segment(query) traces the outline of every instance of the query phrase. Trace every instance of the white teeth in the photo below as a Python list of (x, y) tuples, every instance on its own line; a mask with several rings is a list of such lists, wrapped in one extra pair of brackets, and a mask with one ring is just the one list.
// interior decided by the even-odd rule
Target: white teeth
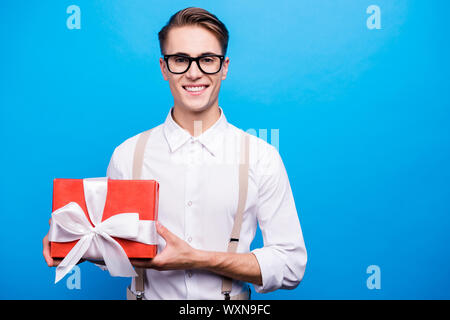
[(198, 91), (202, 91), (201, 90), (205, 89), (205, 86), (200, 86), (198, 87), (183, 87), (188, 91), (194, 92)]

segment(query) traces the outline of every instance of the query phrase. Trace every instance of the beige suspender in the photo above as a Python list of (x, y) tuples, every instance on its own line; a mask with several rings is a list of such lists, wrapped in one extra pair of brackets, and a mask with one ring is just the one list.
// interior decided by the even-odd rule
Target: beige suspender
[[(234, 220), (233, 228), (230, 236), (230, 240), (228, 246), (228, 252), (236, 252), (238, 245), (245, 207), (247, 198), (248, 188), (249, 154), (249, 138), (248, 134), (244, 132), (242, 135), (241, 141), (239, 169), (239, 194), (237, 211)], [(145, 148), (150, 135), (151, 129), (142, 133), (138, 138), (135, 150), (133, 164), (133, 179), (137, 180), (141, 179)], [(135, 270), (138, 275), (135, 279), (135, 287), (136, 295), (135, 299), (141, 300), (144, 296), (144, 286), (146, 275), (145, 268), (135, 268)], [(232, 287), (232, 279), (223, 277), (221, 293), (225, 296), (225, 299), (230, 299), (230, 295)], [(130, 295), (130, 291), (128, 289), (127, 299), (134, 299)], [(248, 298), (246, 294), (238, 296)]]
[(140, 134), (135, 148), (133, 166), (133, 171), (132, 176), (134, 180), (140, 180), (141, 178), (144, 158), (145, 148), (151, 132), (151, 129)]
[[(134, 157), (133, 162), (133, 171), (132, 176), (133, 180), (140, 180), (142, 176), (143, 163), (144, 159), (145, 148), (150, 135), (151, 129), (144, 132), (139, 136), (135, 149)], [(136, 266), (135, 270), (137, 274), (137, 277), (135, 277), (135, 284), (136, 300), (142, 300), (144, 296), (144, 287), (146, 276), (146, 272), (145, 268), (137, 268)]]
[[(228, 249), (227, 252), (236, 252), (240, 238), (240, 234), (247, 197), (248, 189), (249, 154), (249, 135), (243, 132), (241, 140), (240, 156), (239, 169), (239, 197), (237, 211), (235, 215), (233, 227), (228, 245)], [(222, 283), (222, 293), (225, 297), (226, 300), (229, 300), (232, 287), (232, 279), (224, 277)]]

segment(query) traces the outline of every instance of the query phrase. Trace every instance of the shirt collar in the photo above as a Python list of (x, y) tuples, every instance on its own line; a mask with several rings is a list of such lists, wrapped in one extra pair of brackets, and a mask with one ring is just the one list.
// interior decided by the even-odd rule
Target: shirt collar
[(172, 153), (191, 139), (197, 140), (201, 143), (215, 156), (217, 156), (221, 145), (223, 134), (228, 125), (227, 120), (221, 107), (219, 107), (220, 113), (219, 119), (209, 128), (197, 137), (192, 137), (188, 131), (175, 122), (172, 115), (173, 107), (172, 107), (169, 112), (164, 123), (163, 128), (165, 136)]

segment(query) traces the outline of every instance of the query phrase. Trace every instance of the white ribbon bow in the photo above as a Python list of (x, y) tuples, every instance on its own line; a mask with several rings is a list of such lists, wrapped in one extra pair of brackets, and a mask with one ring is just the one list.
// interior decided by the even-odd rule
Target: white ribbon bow
[(108, 178), (90, 178), (83, 180), (84, 192), (87, 210), (93, 227), (87, 218), (82, 208), (75, 202), (71, 202), (52, 213), (49, 235), (49, 241), (56, 242), (66, 242), (78, 240), (76, 244), (61, 262), (56, 269), (55, 283), (62, 279), (82, 258), (93, 260), (103, 260), (111, 276), (133, 277), (137, 275), (124, 250), (118, 242), (111, 237), (117, 237), (147, 244), (157, 244), (157, 234), (154, 221), (146, 220), (139, 220), (139, 213), (119, 213), (101, 222), (106, 201)]

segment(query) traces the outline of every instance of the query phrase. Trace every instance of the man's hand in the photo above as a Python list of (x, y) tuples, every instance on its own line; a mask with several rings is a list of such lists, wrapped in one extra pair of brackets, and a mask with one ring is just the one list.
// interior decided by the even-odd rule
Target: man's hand
[(49, 267), (55, 267), (63, 260), (59, 259), (53, 259), (50, 254), (50, 244), (48, 240), (48, 233), (43, 239), (43, 255), (46, 262)]
[(159, 235), (166, 241), (166, 245), (164, 249), (152, 259), (145, 260), (141, 259), (130, 259), (133, 265), (139, 267), (156, 269), (157, 270), (171, 270), (190, 269), (196, 267), (196, 263), (198, 260), (199, 252), (184, 241), (171, 232), (157, 221), (156, 224), (156, 229)]
[[(46, 262), (49, 267), (54, 267), (58, 266), (62, 259), (53, 259), (50, 254), (50, 244), (48, 238), (48, 233), (43, 239), (43, 255)], [(51, 223), (51, 219), (49, 219), (49, 226)]]
[(202, 269), (210, 271), (223, 276), (243, 281), (262, 285), (262, 278), (260, 268), (257, 259), (253, 253), (238, 253), (218, 252), (204, 251), (193, 248), (158, 222), (156, 222), (157, 233), (166, 240), (166, 245), (164, 249), (152, 259), (131, 259), (132, 264), (137, 267), (148, 268), (159, 270), (171, 270)]

